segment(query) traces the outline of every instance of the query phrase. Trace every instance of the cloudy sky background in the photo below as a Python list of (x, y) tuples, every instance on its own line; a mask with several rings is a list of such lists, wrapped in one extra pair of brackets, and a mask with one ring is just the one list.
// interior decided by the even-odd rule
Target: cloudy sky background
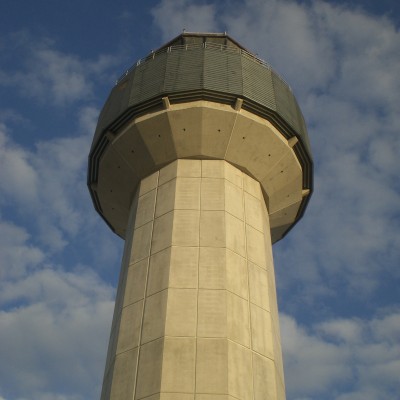
[(0, 1), (0, 400), (95, 400), (99, 397), (123, 242), (112, 234), (94, 210), (86, 186), (87, 156), (99, 111), (117, 77), (135, 61), (183, 31), (225, 31), (270, 64), (289, 82), (306, 117), (315, 161), (315, 190), (304, 218), (283, 241), (274, 246), (288, 400), (392, 400), (400, 397), (400, 340), (400, 160), (400, 5), (396, 0), (366, 1), (223, 0), (217, 1), (166, 0), (141, 2), (132, 0), (22, 1)]

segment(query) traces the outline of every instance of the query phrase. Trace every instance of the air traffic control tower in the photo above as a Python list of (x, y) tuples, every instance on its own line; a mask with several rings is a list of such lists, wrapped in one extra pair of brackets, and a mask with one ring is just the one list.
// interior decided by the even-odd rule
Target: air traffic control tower
[(113, 89), (100, 115), (89, 157), (88, 184), (95, 208), (114, 232), (126, 240), (106, 363), (101, 400), (285, 400), (284, 378), (271, 244), (283, 238), (304, 213), (312, 190), (312, 161), (306, 128), (301, 111), (287, 83), (266, 64), (226, 34), (202, 33), (183, 33), (138, 62), (121, 77)]

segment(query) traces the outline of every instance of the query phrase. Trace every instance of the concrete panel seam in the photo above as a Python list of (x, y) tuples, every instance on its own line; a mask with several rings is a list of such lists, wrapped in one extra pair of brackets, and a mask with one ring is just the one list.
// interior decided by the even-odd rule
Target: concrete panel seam
[(158, 190), (159, 174), (158, 172), (157, 179), (157, 185), (155, 189), (156, 190), (155, 197), (156, 201), (155, 202), (153, 213), (153, 228), (151, 233), (150, 244), (150, 249), (148, 257), (149, 261), (147, 264), (147, 269), (146, 273), (145, 284), (143, 304), (141, 319), (141, 323), (140, 328), (138, 342), (138, 348), (136, 364), (136, 368), (134, 380), (134, 387), (132, 399), (133, 400), (136, 398), (137, 382), (139, 370), (139, 366), (141, 349), (142, 345), (141, 344), (142, 337), (144, 324), (144, 316), (146, 304), (148, 279), (150, 266), (150, 260), (152, 243), (154, 228), (154, 224), (156, 208)]
[(196, 322), (195, 333), (196, 331), (195, 340), (195, 350), (194, 371), (194, 392), (196, 395), (197, 389), (197, 358), (198, 338), (198, 334), (199, 312), (199, 295), (200, 263), (200, 225), (202, 210), (202, 199), (201, 192), (202, 194), (203, 174), (203, 161), (200, 164), (200, 186), (199, 199), (200, 203), (199, 218), (198, 241), (199, 245), (198, 247), (199, 249), (197, 255), (197, 285), (196, 308)]
[(234, 131), (237, 119), (237, 117), (240, 112), (240, 110), (239, 109), (236, 113), (234, 121), (229, 137), (228, 143), (227, 143), (223, 159), (226, 160), (226, 155), (228, 151), (230, 144), (232, 136), (233, 131)]
[[(252, 330), (251, 305), (250, 307), (250, 296), (249, 273), (248, 263), (247, 240), (247, 233), (245, 228), (245, 233), (244, 237), (245, 243), (245, 253), (247, 273), (247, 283), (248, 295), (247, 304), (248, 308), (249, 338), (249, 344), (250, 350), (253, 349)], [(244, 196), (245, 189), (245, 185), (243, 184), (242, 206), (243, 208), (243, 219), (244, 225), (246, 228), (246, 213), (245, 194)], [(255, 391), (254, 382), (253, 352), (251, 351), (251, 366), (252, 388), (252, 396), (254, 400), (254, 395)]]

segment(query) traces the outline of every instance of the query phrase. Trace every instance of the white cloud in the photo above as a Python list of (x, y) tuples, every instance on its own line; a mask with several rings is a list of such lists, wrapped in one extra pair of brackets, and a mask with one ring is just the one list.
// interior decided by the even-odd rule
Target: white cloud
[(400, 50), (399, 33), (392, 22), (384, 17), (379, 18), (362, 12), (358, 9), (354, 10), (339, 7), (323, 2), (315, 2), (315, 9), (320, 19), (324, 21), (326, 29), (338, 48), (337, 54), (341, 57), (339, 67), (340, 79), (330, 88), (334, 94), (357, 102), (364, 101), (370, 107), (382, 106), (382, 102), (390, 106), (393, 112), (395, 105), (390, 103), (397, 99), (400, 85), (396, 77), (396, 72), (400, 68), (400, 63), (398, 55)]
[(286, 386), (289, 398), (299, 400), (304, 398), (319, 399), (322, 393), (330, 393), (327, 398), (337, 400), (375, 399), (390, 400), (400, 389), (400, 384), (398, 380), (400, 346), (398, 338), (400, 334), (399, 322), (400, 314), (397, 310), (385, 315), (367, 320), (344, 319), (328, 320), (306, 328), (300, 325), (291, 317), (287, 315), (280, 315), (284, 356)]
[[(88, 251), (85, 259), (102, 271), (118, 264), (121, 244), (112, 238), (108, 229), (92, 209), (85, 182), (87, 155), (98, 111), (91, 107), (86, 107), (78, 114), (77, 131), (74, 136), (38, 141), (32, 150), (16, 144), (3, 124), (2, 129), (1, 156), (2, 172), (16, 173), (15, 178), (8, 177), (10, 185), (0, 187), (0, 191), (12, 208), (2, 204), (2, 213), (7, 214), (0, 219), (0, 309), (0, 359), (9, 361), (0, 366), (1, 385), (0, 393), (14, 399), (53, 399), (80, 400), (99, 397), (101, 380), (113, 307), (113, 288), (104, 282), (87, 266), (73, 266), (73, 254), (79, 253), (81, 245)], [(22, 179), (22, 173), (14, 170), (17, 161), (30, 173), (31, 179)], [(54, 259), (61, 257), (63, 265), (58, 267), (54, 265)]]
[(79, 119), (79, 129), (82, 134), (87, 136), (91, 139), (95, 131), (99, 114), (99, 110), (92, 106), (87, 106), (81, 108), (78, 115)]
[(400, 343), (400, 314), (388, 314), (381, 318), (374, 320), (372, 324), (373, 333), (376, 340), (384, 340), (388, 342), (393, 344)]
[[(87, 268), (80, 268), (74, 272), (65, 272), (48, 268), (33, 273), (25, 279), (7, 285), (2, 291), (0, 302), (9, 305), (4, 311), (0, 312), (0, 338), (2, 345), (0, 351), (0, 358), (8, 362), (0, 364), (0, 374), (2, 378), (2, 390), (14, 397), (41, 398), (52, 398), (49, 391), (54, 390), (54, 398), (62, 393), (68, 399), (76, 398), (83, 399), (82, 393), (93, 399), (99, 395), (101, 376), (103, 370), (109, 329), (113, 307), (113, 289), (105, 284)], [(9, 307), (14, 303), (19, 304), (16, 308)]]
[(295, 392), (297, 396), (308, 395), (313, 395), (328, 391), (336, 385), (346, 384), (351, 378), (351, 368), (348, 363), (350, 355), (349, 351), (344, 347), (340, 347), (315, 336), (309, 334), (304, 328), (299, 326), (293, 318), (281, 314), (280, 321), (282, 332), (282, 343), (284, 355), (285, 378), (289, 399)]
[(343, 319), (337, 320), (331, 320), (327, 322), (320, 323), (318, 326), (318, 330), (328, 337), (335, 339), (341, 342), (344, 341), (350, 343), (355, 343), (361, 339), (362, 329), (363, 328), (360, 321), (355, 320)]
[[(28, 32), (19, 32), (6, 37), (4, 43), (13, 42), (13, 53), (21, 53), (21, 60), (17, 59), (13, 66), (13, 70), (0, 69), (0, 86), (17, 88), (22, 96), (33, 98), (40, 103), (44, 104), (61, 106), (90, 99), (93, 94), (93, 83), (98, 79), (105, 77), (105, 72), (118, 63), (118, 57), (110, 54), (100, 54), (97, 59), (93, 60), (82, 58), (74, 54), (63, 53), (55, 48), (54, 42), (46, 38), (41, 38), (35, 41), (32, 40)], [(7, 45), (0, 49), (7, 56)]]
[(36, 172), (30, 163), (28, 154), (19, 146), (11, 141), (7, 134), (6, 126), (4, 124), (0, 124), (0, 190), (7, 195), (29, 202), (36, 201), (37, 197), (37, 187), (38, 177)]
[(82, 245), (92, 255), (85, 260), (96, 264), (100, 270), (118, 261), (122, 244), (117, 238), (113, 238), (111, 232), (94, 211), (86, 185), (87, 157), (99, 110), (92, 107), (83, 107), (77, 114), (77, 120), (74, 135), (39, 141), (29, 149), (12, 141), (13, 131), (7, 130), (4, 124), (0, 125), (0, 211), (0, 231), (1, 235), (0, 272), (3, 277), (22, 276), (29, 270), (44, 262), (44, 254), (60, 253), (66, 248), (71, 247), (65, 255), (69, 259), (69, 254), (78, 254)]
[(336, 68), (336, 62), (333, 43), (329, 39), (324, 24), (320, 23), (312, 7), (291, 1), (278, 1), (246, 0), (243, 5), (237, 2), (225, 13), (221, 15), (222, 22), (226, 25), (228, 32), (242, 42), (251, 50), (259, 54), (262, 58), (266, 58), (289, 83), (302, 90), (324, 87), (334, 76)]
[(32, 222), (32, 229), (31, 233), (35, 233), (35, 238), (54, 250), (63, 248), (67, 243), (67, 238), (76, 235), (79, 229), (88, 224), (88, 219), (92, 218), (93, 223), (94, 212), (88, 213), (91, 208), (89, 195), (86, 186), (86, 167), (91, 137), (93, 133), (98, 111), (92, 107), (85, 107), (78, 113), (77, 130), (78, 135), (67, 137), (61, 137), (36, 143), (33, 150), (24, 148), (13, 141), (4, 124), (0, 126), (0, 191), (3, 202), (14, 203), (20, 215)]
[[(89, 262), (101, 272), (119, 263), (121, 246), (93, 210), (86, 186), (86, 166), (91, 137), (97, 118), (98, 110), (92, 107), (84, 107), (77, 115), (76, 131), (71, 136), (39, 141), (29, 149), (12, 141), (12, 131), (1, 125), (0, 160), (2, 167), (0, 174), (10, 173), (1, 179), (0, 194), (3, 200), (0, 217), (0, 338), (0, 359), (9, 361), (0, 365), (1, 386), (0, 393), (8, 398), (21, 400), (35, 398), (41, 399), (84, 400), (88, 398), (98, 398), (99, 394), (114, 303), (113, 298), (114, 290), (109, 284), (105, 284), (91, 268), (79, 264)], [(64, 265), (56, 266), (54, 259), (61, 259)], [(83, 246), (87, 252), (76, 258)]]
[(217, 30), (217, 25), (215, 16), (216, 8), (214, 4), (196, 4), (189, 0), (177, 0), (173, 1), (163, 0), (157, 6), (152, 9), (152, 12), (156, 25), (161, 29), (163, 40), (169, 40), (181, 33), (183, 29), (185, 29), (190, 32), (212, 32)]
[(70, 55), (65, 55), (57, 51), (50, 49), (39, 49), (34, 54), (33, 67), (33, 71), (28, 75), (28, 79), (36, 84), (31, 86), (34, 95), (41, 97), (48, 86), (54, 98), (57, 103), (74, 100), (86, 96), (91, 93), (91, 87), (86, 78), (85, 67), (79, 59)]
[(13, 278), (25, 276), (28, 271), (33, 271), (45, 258), (45, 253), (39, 248), (30, 243), (30, 235), (25, 229), (17, 226), (13, 223), (0, 221), (0, 237), (2, 238), (0, 242), (0, 280), (4, 281), (9, 278)]
[(25, 46), (29, 56), (25, 66), (13, 72), (8, 72), (0, 71), (0, 83), (4, 86), (12, 86), (18, 88), (21, 94), (25, 97), (30, 97), (40, 102), (48, 101), (53, 104), (61, 105), (86, 98), (91, 95), (92, 89), (85, 63), (75, 56), (64, 54), (46, 46), (29, 48), (28, 44)]

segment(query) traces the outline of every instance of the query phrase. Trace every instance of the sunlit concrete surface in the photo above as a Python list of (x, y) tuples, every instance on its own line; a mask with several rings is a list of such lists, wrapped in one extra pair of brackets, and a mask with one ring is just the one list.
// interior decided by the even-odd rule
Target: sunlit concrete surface
[(131, 211), (106, 368), (102, 399), (241, 399), (246, 400), (284, 399), (284, 383), (269, 218), (259, 183), (227, 162), (219, 160), (177, 160), (143, 180), (137, 190)]

